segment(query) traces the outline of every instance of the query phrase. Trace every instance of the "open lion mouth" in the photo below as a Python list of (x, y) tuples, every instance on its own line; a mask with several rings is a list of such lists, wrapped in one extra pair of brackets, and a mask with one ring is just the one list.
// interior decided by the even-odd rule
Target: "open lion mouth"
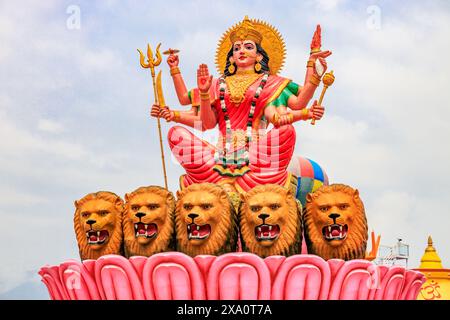
[(211, 228), (209, 224), (202, 225), (198, 225), (194, 223), (192, 223), (187, 225), (187, 229), (188, 237), (189, 240), (202, 240), (208, 238), (211, 233)]
[(106, 230), (97, 231), (93, 230), (91, 230), (87, 232), (86, 233), (87, 240), (89, 245), (100, 245), (106, 242), (109, 236), (109, 232)]
[(329, 241), (336, 240), (343, 240), (346, 238), (348, 231), (348, 226), (347, 224), (343, 225), (337, 224), (332, 224), (324, 227), (323, 226), (322, 232), (325, 239)]
[(147, 224), (140, 222), (134, 224), (135, 232), (135, 236), (136, 238), (140, 237), (149, 238), (154, 238), (157, 234), (158, 230), (157, 225), (153, 223)]
[(265, 241), (267, 240), (272, 241), (276, 240), (279, 236), (280, 232), (280, 229), (278, 225), (261, 224), (261, 225), (255, 227), (255, 234), (257, 241)]

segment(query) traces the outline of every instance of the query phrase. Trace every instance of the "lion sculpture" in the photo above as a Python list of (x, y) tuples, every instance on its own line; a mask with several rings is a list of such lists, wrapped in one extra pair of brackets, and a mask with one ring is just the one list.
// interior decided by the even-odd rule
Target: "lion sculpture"
[(125, 195), (125, 207), (123, 215), (123, 224), (125, 255), (127, 258), (133, 256), (149, 256), (156, 253), (167, 251), (171, 251), (175, 249), (174, 226), (175, 198), (171, 192), (159, 186), (150, 186), (146, 187), (141, 187)]
[(244, 200), (241, 206), (240, 215), (241, 238), (243, 250), (249, 252), (256, 254), (264, 258), (271, 255), (283, 255), (287, 256), (299, 253), (301, 248), (302, 221), (301, 214), (302, 207), (300, 202), (296, 200), (291, 191), (281, 186), (273, 184), (267, 184), (255, 187), (243, 195)]
[(76, 201), (75, 202), (74, 227), (81, 260), (92, 259), (97, 259), (103, 255), (112, 254), (123, 254), (123, 248), (122, 219), (123, 206), (124, 204), (122, 199), (114, 193), (105, 191), (99, 191), (101, 192), (91, 193)]
[(219, 255), (224, 253), (236, 251), (238, 233), (237, 214), (227, 193), (223, 188), (217, 185), (209, 183), (203, 183), (199, 184), (193, 184), (177, 193), (178, 198), (175, 217), (176, 225), (177, 250), (193, 257), (197, 255)]
[(368, 229), (364, 206), (359, 196), (358, 190), (354, 189), (349, 186), (341, 184), (334, 184), (327, 186), (323, 186), (313, 193), (308, 194), (306, 198), (306, 210), (303, 217), (304, 221), (305, 239), (308, 249), (308, 253), (317, 255), (326, 260), (334, 258), (346, 260), (357, 259), (364, 259), (368, 237)]

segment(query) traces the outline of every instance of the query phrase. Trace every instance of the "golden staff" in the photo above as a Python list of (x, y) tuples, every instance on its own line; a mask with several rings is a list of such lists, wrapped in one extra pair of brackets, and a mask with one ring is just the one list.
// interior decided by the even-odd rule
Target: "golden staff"
[[(159, 105), (158, 96), (155, 80), (155, 67), (160, 65), (162, 58), (159, 50), (162, 43), (159, 43), (156, 49), (156, 59), (154, 59), (152, 49), (148, 43), (147, 50), (147, 64), (145, 61), (145, 57), (143, 53), (138, 49), (137, 49), (140, 55), (140, 65), (144, 68), (150, 68), (151, 72), (154, 94), (154, 100), (156, 105)], [(160, 118), (158, 116), (157, 121), (158, 129), (160, 144), (163, 172), (164, 176), (165, 188), (168, 189), (167, 177), (165, 163), (164, 150), (162, 140), (161, 126), (160, 122)]]
[[(319, 100), (318, 105), (321, 105), (326, 91), (333, 83), (335, 79), (335, 77), (333, 73), (333, 71), (329, 72), (331, 73), (326, 73), (323, 78), (322, 81), (324, 85)], [(313, 118), (311, 122), (312, 125), (315, 125), (315, 119)]]

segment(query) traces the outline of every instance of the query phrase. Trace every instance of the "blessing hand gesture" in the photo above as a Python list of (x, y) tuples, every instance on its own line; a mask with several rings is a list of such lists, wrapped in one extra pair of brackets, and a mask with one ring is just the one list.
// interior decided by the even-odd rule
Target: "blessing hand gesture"
[(211, 87), (213, 76), (209, 74), (208, 68), (206, 64), (201, 64), (198, 69), (197, 72), (197, 85), (200, 92), (205, 93), (209, 92), (210, 87)]

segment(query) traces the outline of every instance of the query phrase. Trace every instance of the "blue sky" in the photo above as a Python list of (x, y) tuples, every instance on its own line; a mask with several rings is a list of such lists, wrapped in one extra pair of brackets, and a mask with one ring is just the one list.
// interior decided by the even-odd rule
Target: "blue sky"
[[(48, 298), (36, 272), (44, 263), (55, 264), (78, 255), (72, 227), (73, 201), (90, 192), (101, 190), (111, 190), (121, 195), (143, 185), (162, 184), (156, 122), (148, 116), (152, 97), (149, 74), (140, 68), (136, 48), (145, 49), (147, 42), (180, 49), (180, 67), (189, 87), (195, 86), (195, 70), (200, 63), (206, 63), (215, 71), (214, 58), (217, 41), (225, 30), (246, 15), (267, 21), (277, 27), (286, 41), (287, 59), (281, 74), (302, 84), (312, 34), (317, 23), (323, 26), (323, 47), (334, 51), (328, 62), (337, 80), (325, 97), (326, 116), (314, 127), (304, 123), (297, 124), (297, 153), (314, 159), (327, 171), (331, 182), (345, 183), (358, 188), (365, 203), (370, 228), (381, 234), (383, 244), (393, 244), (398, 236), (411, 245), (410, 267), (417, 266), (426, 244), (427, 235), (431, 234), (446, 267), (450, 267), (450, 245), (447, 235), (450, 219), (444, 204), (450, 195), (450, 155), (446, 140), (450, 135), (448, 102), (450, 97), (448, 86), (450, 64), (446, 58), (450, 45), (450, 4), (446, 1), (434, 1), (424, 6), (418, 1), (410, 1), (406, 4), (392, 1), (297, 1), (280, 3), (273, 1), (172, 1), (170, 5), (157, 1), (48, 1), (41, 3), (34, 1), (0, 1), (0, 187), (0, 246), (2, 253), (0, 268), (0, 298)], [(168, 105), (178, 106), (166, 64), (162, 63), (163, 84)], [(72, 4), (80, 9), (80, 29), (67, 28), (68, 9)], [(170, 190), (176, 191), (181, 168), (174, 161), (168, 161)], [(163, 132), (171, 126), (163, 123)]]

